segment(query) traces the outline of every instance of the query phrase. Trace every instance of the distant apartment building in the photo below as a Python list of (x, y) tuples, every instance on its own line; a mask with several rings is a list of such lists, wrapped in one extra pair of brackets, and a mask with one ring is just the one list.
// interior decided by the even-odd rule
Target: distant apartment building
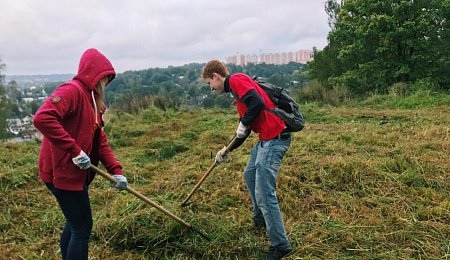
[(294, 62), (301, 63), (305, 64), (313, 59), (313, 50), (299, 50), (295, 52), (289, 51), (291, 52), (275, 53), (263, 53), (259, 56), (254, 54), (250, 55), (236, 54), (238, 55), (230, 56), (225, 58), (225, 63), (230, 64), (241, 65), (239, 66), (250, 64), (248, 63), (259, 64), (265, 63), (268, 64), (274, 64), (279, 65), (286, 64), (290, 62)]

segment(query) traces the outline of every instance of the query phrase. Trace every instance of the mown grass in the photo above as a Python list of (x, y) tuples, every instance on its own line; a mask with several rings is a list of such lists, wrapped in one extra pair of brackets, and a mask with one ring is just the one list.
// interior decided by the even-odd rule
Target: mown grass
[[(450, 106), (444, 105), (409, 108), (394, 106), (387, 108), (365, 105), (353, 107), (331, 107), (308, 104), (303, 106), (307, 125), (302, 132), (294, 134), (294, 140), (282, 166), (278, 187), (278, 194), (288, 234), (295, 251), (287, 259), (445, 259), (450, 257)], [(181, 218), (208, 232), (212, 240), (206, 240), (129, 194), (109, 189), (107, 181), (98, 176), (89, 189), (94, 217), (94, 226), (89, 259), (256, 259), (268, 245), (265, 233), (252, 230), (251, 203), (241, 175), (256, 137), (252, 135), (241, 148), (232, 153), (229, 161), (217, 167), (192, 197), (193, 204), (185, 208), (180, 207), (181, 202), (212, 163), (215, 152), (230, 141), (236, 125), (236, 112), (231, 110), (165, 111), (150, 109), (135, 115), (116, 113), (108, 114), (106, 131), (116, 155), (123, 164), (130, 186)], [(0, 200), (2, 213), (0, 220), (0, 259), (58, 259), (59, 234), (64, 221), (54, 199), (37, 179), (37, 160), (39, 145), (34, 143), (0, 144)]]

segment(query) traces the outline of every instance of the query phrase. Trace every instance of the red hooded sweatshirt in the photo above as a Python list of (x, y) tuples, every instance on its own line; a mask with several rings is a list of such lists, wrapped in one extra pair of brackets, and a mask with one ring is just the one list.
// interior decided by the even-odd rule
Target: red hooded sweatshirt
[[(95, 164), (101, 161), (109, 173), (122, 175), (122, 166), (115, 158), (103, 130), (96, 128), (97, 121), (101, 128), (101, 114), (96, 114), (92, 93), (96, 95), (95, 86), (104, 76), (110, 76), (111, 80), (115, 77), (115, 72), (111, 63), (105, 56), (95, 49), (89, 49), (81, 56), (78, 72), (74, 79), (59, 86), (37, 111), (34, 118), (34, 125), (44, 136), (41, 147), (38, 164), (39, 168), (39, 177), (43, 182), (52, 183), (57, 188), (65, 190), (79, 191), (83, 190), (83, 186), (86, 182), (88, 171), (79, 169), (72, 161), (82, 150), (91, 157), (91, 162)], [(98, 136), (94, 144), (94, 133), (97, 129)], [(91, 154), (94, 149), (95, 153)]]

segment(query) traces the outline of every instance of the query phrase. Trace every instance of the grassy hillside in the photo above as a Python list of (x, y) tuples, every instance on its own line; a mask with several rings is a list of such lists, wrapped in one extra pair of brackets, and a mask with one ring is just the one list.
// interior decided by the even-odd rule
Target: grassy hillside
[[(450, 257), (450, 106), (414, 109), (388, 109), (356, 107), (319, 107), (307, 104), (304, 108), (308, 127), (294, 135), (294, 140), (282, 166), (278, 187), (278, 193), (288, 235), (293, 244), (294, 252), (288, 259), (444, 259)], [(233, 152), (229, 161), (218, 166), (192, 197), (193, 204), (186, 208), (181, 208), (180, 203), (211, 164), (214, 153), (231, 139), (237, 122), (234, 110), (167, 111), (147, 110), (136, 115), (120, 114), (108, 115), (106, 130), (115, 153), (123, 164), (130, 186), (187, 221), (209, 233), (210, 241), (184, 229), (181, 225), (129, 194), (111, 189), (103, 178), (97, 177), (90, 190), (94, 219), (94, 225), (89, 259), (256, 259), (268, 245), (266, 234), (252, 229), (251, 204), (242, 176), (251, 148), (256, 139), (254, 135), (239, 149)], [(0, 144), (0, 237), (0, 259), (57, 259), (59, 235), (63, 225), (63, 217), (54, 199), (39, 181), (36, 163), (39, 145), (34, 143), (4, 144)]]

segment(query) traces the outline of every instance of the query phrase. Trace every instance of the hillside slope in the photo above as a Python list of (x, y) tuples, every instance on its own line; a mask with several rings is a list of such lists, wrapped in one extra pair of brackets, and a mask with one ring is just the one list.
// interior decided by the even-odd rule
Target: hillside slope
[[(302, 132), (294, 134), (293, 142), (281, 169), (278, 187), (278, 194), (288, 234), (295, 251), (288, 259), (323, 259), (352, 258), (375, 259), (450, 258), (450, 119), (448, 106), (410, 110), (406, 109), (325, 108), (311, 105), (304, 107), (307, 125)], [(251, 203), (241, 175), (256, 138), (255, 134), (239, 149), (230, 154), (230, 160), (216, 167), (192, 198), (193, 204), (186, 208), (179, 207), (181, 202), (212, 163), (216, 151), (229, 142), (233, 135), (237, 120), (234, 110), (163, 111), (151, 109), (132, 115), (120, 113), (108, 115), (106, 131), (116, 155), (123, 164), (130, 186), (178, 216), (209, 233), (210, 242), (184, 229), (181, 225), (129, 194), (109, 189), (107, 181), (98, 176), (89, 190), (95, 219), (89, 259), (256, 259), (269, 244), (264, 233), (253, 230), (251, 219)], [(2, 259), (58, 259), (59, 234), (64, 221), (54, 199), (39, 181), (36, 163), (39, 147), (37, 143), (9, 144), (1, 143), (0, 148), (0, 243)]]

